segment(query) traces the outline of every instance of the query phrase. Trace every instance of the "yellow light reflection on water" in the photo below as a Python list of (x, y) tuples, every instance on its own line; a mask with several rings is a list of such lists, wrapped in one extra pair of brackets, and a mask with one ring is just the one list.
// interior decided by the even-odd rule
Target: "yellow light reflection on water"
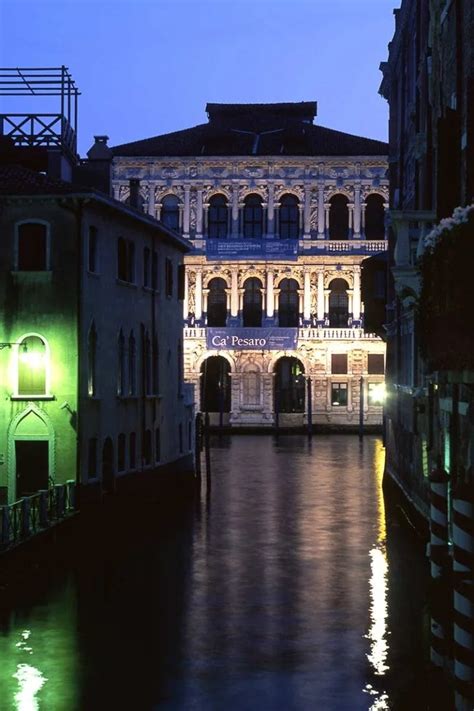
[[(387, 664), (388, 645), (387, 616), (387, 584), (388, 566), (386, 548), (386, 525), (385, 510), (382, 487), (385, 459), (385, 451), (381, 442), (375, 442), (374, 458), (374, 466), (376, 478), (377, 516), (377, 545), (369, 551), (371, 565), (370, 590), (370, 610), (371, 624), (367, 636), (370, 641), (370, 651), (368, 658), (375, 676), (383, 676), (389, 668)], [(384, 692), (380, 692), (368, 683), (363, 691), (374, 697), (369, 711), (379, 711), (389, 708), (389, 696)]]

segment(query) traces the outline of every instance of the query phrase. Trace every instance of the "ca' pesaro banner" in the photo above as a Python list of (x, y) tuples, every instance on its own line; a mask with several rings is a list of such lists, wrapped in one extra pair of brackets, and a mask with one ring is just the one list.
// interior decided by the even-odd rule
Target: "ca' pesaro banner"
[(297, 349), (298, 335), (298, 328), (207, 328), (207, 348), (211, 350), (291, 350)]

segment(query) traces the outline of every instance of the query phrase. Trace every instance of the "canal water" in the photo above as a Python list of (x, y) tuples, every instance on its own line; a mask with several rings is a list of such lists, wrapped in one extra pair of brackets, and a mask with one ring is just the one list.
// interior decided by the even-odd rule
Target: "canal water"
[(239, 436), (213, 440), (211, 481), (203, 474), (201, 494), (177, 511), (153, 503), (143, 510), (143, 518), (153, 519), (153, 525), (141, 527), (137, 518), (126, 514), (84, 537), (85, 554), (79, 560), (64, 558), (45, 573), (33, 573), (0, 617), (0, 711), (66, 711), (103, 709), (213, 711), (293, 710), (354, 711), (361, 709), (435, 709), (427, 702), (426, 643), (426, 602), (427, 568), (423, 545), (397, 510), (388, 510), (381, 491), (384, 451), (379, 437), (367, 437), (362, 444), (353, 435), (320, 435), (310, 442), (303, 436)]

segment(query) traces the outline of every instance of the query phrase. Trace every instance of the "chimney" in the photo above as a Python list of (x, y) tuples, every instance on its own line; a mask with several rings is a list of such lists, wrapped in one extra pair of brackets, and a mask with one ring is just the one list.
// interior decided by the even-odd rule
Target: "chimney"
[(130, 188), (130, 200), (129, 202), (130, 206), (138, 210), (142, 209), (141, 208), (140, 199), (140, 191), (139, 193), (140, 185), (140, 180), (136, 178), (132, 178), (129, 182)]
[(111, 194), (111, 172), (113, 153), (107, 144), (108, 136), (104, 135), (96, 135), (94, 143), (87, 153), (87, 159), (81, 161), (74, 171), (74, 180), (78, 183), (92, 187), (101, 191), (109, 195)]

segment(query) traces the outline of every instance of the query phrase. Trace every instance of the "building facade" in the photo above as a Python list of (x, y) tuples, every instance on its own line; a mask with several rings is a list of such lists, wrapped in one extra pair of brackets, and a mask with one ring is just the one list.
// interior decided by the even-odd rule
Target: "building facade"
[(430, 607), (431, 621), (431, 662), (454, 679), (454, 698), (456, 711), (468, 711), (474, 707), (474, 361), (474, 331), (472, 269), (474, 254), (474, 3), (461, 0), (404, 0), (395, 14), (396, 26), (387, 61), (381, 65), (383, 76), (381, 91), (390, 105), (390, 261), (392, 277), (388, 297), (387, 350), (387, 482), (393, 482), (429, 523), (430, 535), (429, 553), (432, 579)]
[(0, 367), (0, 502), (6, 503), (71, 480), (80, 484), (85, 495), (110, 492), (166, 465), (192, 468), (193, 399), (183, 382), (182, 313), (183, 254), (188, 250), (188, 243), (147, 216), (104, 195), (18, 166), (0, 168), (0, 195), (1, 261), (0, 298), (2, 305)]
[(316, 103), (304, 102), (298, 104), (238, 105), (207, 104), (209, 122), (190, 129), (113, 148), (113, 188), (116, 199), (129, 200), (130, 179), (138, 180), (143, 209), (182, 233), (194, 247), (186, 259), (184, 319), (185, 378), (196, 386), (197, 408), (211, 413), (211, 422), (238, 427), (264, 427), (313, 425), (343, 427), (358, 426), (361, 397), (365, 425), (381, 425), (385, 345), (379, 337), (364, 333), (360, 278), (361, 264), (366, 257), (386, 250), (384, 212), (388, 199), (386, 144), (315, 126)]

